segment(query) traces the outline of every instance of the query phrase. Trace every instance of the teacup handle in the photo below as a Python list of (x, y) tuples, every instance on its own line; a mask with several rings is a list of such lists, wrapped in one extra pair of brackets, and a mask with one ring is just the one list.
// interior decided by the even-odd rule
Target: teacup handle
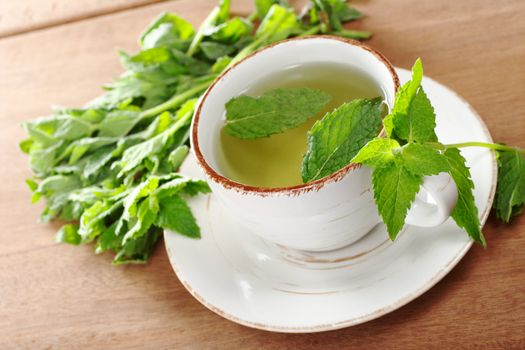
[(450, 217), (451, 213), (455, 206), (458, 198), (457, 188), (455, 183), (448, 173), (442, 173), (438, 175), (425, 177), (422, 187), (411, 207), (406, 218), (406, 223), (411, 225), (423, 227), (432, 227), (440, 225)]

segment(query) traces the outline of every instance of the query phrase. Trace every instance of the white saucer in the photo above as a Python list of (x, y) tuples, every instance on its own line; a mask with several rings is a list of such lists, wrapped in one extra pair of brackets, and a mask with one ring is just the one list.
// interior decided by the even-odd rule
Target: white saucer
[[(266, 242), (238, 226), (229, 213), (223, 210), (212, 195), (194, 198), (189, 202), (202, 230), (202, 240), (194, 240), (169, 232), (164, 233), (166, 247), (171, 264), (178, 277), (191, 294), (209, 309), (230, 320), (251, 327), (272, 331), (301, 333), (331, 330), (351, 326), (379, 317), (404, 305), (428, 290), (446, 275), (466, 253), (473, 243), (451, 219), (437, 228), (427, 229), (407, 227), (394, 243), (389, 241), (384, 226), (380, 225), (359, 242), (341, 250), (329, 253), (307, 253), (289, 250)], [(437, 134), (442, 142), (481, 141), (492, 142), (490, 135), (481, 119), (469, 105), (451, 90), (428, 78), (424, 78), (423, 85), (435, 107), (437, 116)], [(468, 148), (463, 151), (473, 174), (476, 201), (482, 223), (486, 221), (493, 199), (497, 174), (495, 157), (486, 149)], [(181, 172), (190, 176), (203, 177), (193, 158), (189, 156)], [(410, 78), (410, 73), (403, 69), (397, 69), (400, 79), (404, 82)]]

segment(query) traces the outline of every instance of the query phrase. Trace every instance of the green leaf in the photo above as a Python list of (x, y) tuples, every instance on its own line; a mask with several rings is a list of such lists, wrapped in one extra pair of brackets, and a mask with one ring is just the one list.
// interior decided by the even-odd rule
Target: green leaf
[(385, 128), (389, 137), (393, 137), (408, 142), (437, 142), (437, 137), (434, 130), (436, 125), (434, 110), (421, 85), (423, 74), (423, 70), (421, 61), (419, 58), (414, 65), (412, 72), (412, 80), (401, 87), (396, 96), (395, 104), (389, 116), (386, 117), (384, 122)]
[(342, 105), (315, 123), (308, 133), (308, 148), (302, 163), (302, 177), (304, 182), (316, 180), (327, 176), (348, 165), (361, 148), (378, 135), (381, 129), (381, 121), (384, 109), (381, 97), (373, 99), (358, 99)]
[(189, 207), (183, 198), (178, 195), (173, 195), (173, 196), (160, 199), (159, 203), (160, 207), (160, 210), (155, 223), (162, 228), (170, 230), (191, 238), (200, 238), (200, 229)]
[(159, 185), (159, 177), (152, 176), (133, 189), (129, 195), (125, 198), (123, 203), (124, 207), (124, 217), (126, 218), (135, 217), (137, 213), (137, 204), (139, 200), (149, 195), (156, 190)]
[(25, 181), (27, 185), (30, 189), (33, 192), (37, 190), (38, 188), (38, 183), (32, 179), (26, 179)]
[(27, 122), (22, 123), (22, 127), (30, 137), (33, 142), (36, 142), (45, 147), (51, 146), (59, 142), (52, 134), (53, 134), (56, 128), (56, 117), (50, 118), (43, 118), (37, 119), (33, 121)]
[(236, 42), (243, 37), (251, 34), (253, 27), (251, 23), (239, 17), (235, 17), (215, 27), (209, 29), (205, 34), (215, 41), (228, 44), (232, 44)]
[(98, 254), (103, 253), (109, 250), (118, 251), (122, 244), (122, 236), (118, 236), (115, 231), (116, 227), (116, 223), (114, 223), (100, 234), (99, 238), (96, 244), (95, 253)]
[[(322, 32), (340, 31), (343, 27), (342, 23), (359, 19), (363, 16), (358, 10), (348, 5), (346, 0), (311, 0), (313, 7), (311, 11), (315, 12), (310, 14), (310, 19), (314, 18), (323, 22)], [(315, 19), (313, 22), (318, 23)]]
[(254, 36), (259, 39), (264, 43), (273, 43), (285, 39), (301, 28), (293, 9), (288, 8), (274, 4), (267, 13), (258, 28)]
[(194, 30), (191, 24), (173, 13), (162, 13), (151, 23), (141, 36), (139, 42), (143, 49), (148, 49), (156, 47), (166, 47), (175, 48), (181, 50), (185, 50), (194, 34)]
[(361, 148), (357, 155), (350, 161), (354, 163), (359, 163), (367, 165), (371, 167), (380, 167), (394, 160), (394, 155), (392, 151), (401, 147), (399, 143), (395, 140), (387, 138), (374, 138)]
[(19, 143), (19, 147), (21, 151), (27, 154), (29, 154), (32, 147), (34, 143), (34, 140), (31, 138), (29, 138), (24, 140)]
[(91, 137), (89, 138), (83, 138), (73, 142), (61, 153), (59, 159), (65, 159), (69, 156), (69, 164), (74, 164), (80, 160), (86, 153), (94, 151), (102, 147), (114, 144), (116, 143), (118, 139), (111, 137)]
[[(186, 53), (190, 57), (194, 55), (197, 51), (206, 33), (210, 31), (219, 21), (220, 17), (224, 13), (223, 10), (225, 8), (215, 7), (208, 15), (204, 20), (199, 28), (198, 32), (194, 36), (192, 41)], [(226, 4), (230, 2), (224, 1), (223, 4)]]
[(402, 146), (395, 140), (376, 138), (366, 145), (352, 161), (367, 165), (373, 168), (372, 181), (374, 192), (374, 198), (379, 212), (386, 226), (391, 240), (395, 239), (404, 225), (407, 214), (423, 181), (424, 176), (435, 175), (450, 170), (450, 165), (445, 155), (430, 146), (412, 143)]
[(168, 157), (168, 161), (171, 165), (172, 167), (175, 171), (179, 169), (189, 152), (189, 147), (185, 145), (182, 145), (173, 150)]
[(143, 264), (147, 262), (162, 232), (162, 230), (157, 227), (151, 226), (147, 233), (135, 239), (131, 239), (121, 246), (116, 255), (112, 263), (116, 265), (125, 264)]
[(217, 23), (219, 24), (223, 23), (227, 21), (230, 15), (230, 8), (231, 0), (220, 0), (219, 3), (219, 12), (217, 16)]
[(481, 225), (478, 216), (478, 212), (473, 195), (474, 183), (472, 182), (469, 169), (466, 165), (466, 161), (463, 157), (458, 149), (452, 148), (448, 148), (444, 154), (449, 164), (450, 170), (450, 174), (456, 184), (458, 191), (458, 199), (455, 207), (451, 215), (459, 227), (464, 228), (470, 237), (476, 242), (486, 246), (485, 239), (481, 231)]
[(155, 221), (157, 216), (158, 210), (152, 210), (149, 199), (144, 199), (140, 204), (138, 208), (137, 216), (133, 218), (129, 221), (135, 222), (126, 233), (123, 238), (123, 242), (124, 244), (131, 240), (135, 240), (145, 234), (149, 230), (151, 226)]
[(195, 180), (190, 178), (184, 177), (178, 177), (163, 184), (155, 190), (155, 196), (159, 198), (169, 197), (182, 192), (186, 193), (193, 196), (199, 193), (205, 194), (210, 192), (210, 188), (206, 182), (202, 180)]
[(100, 200), (91, 205), (85, 210), (80, 218), (80, 224), (78, 233), (82, 238), (82, 240), (88, 242), (94, 239), (106, 230), (104, 223), (104, 221), (118, 209), (122, 207), (122, 201), (118, 201), (115, 203), (111, 203), (107, 201)]
[(288, 5), (287, 1), (281, 0), (255, 0), (256, 11), (258, 18), (262, 19), (266, 16), (273, 4), (278, 4), (282, 6), (283, 7), (288, 7)]
[(448, 172), (450, 168), (449, 164), (445, 156), (439, 151), (428, 145), (411, 143), (402, 147), (401, 154), (403, 162), (403, 166), (407, 168), (411, 172), (418, 175), (428, 176), (431, 175), (436, 175), (442, 172)]
[(85, 159), (86, 161), (82, 173), (85, 178), (87, 178), (95, 174), (101, 170), (114, 156), (115, 147), (111, 146), (107, 146), (97, 150), (91, 155)]
[(494, 206), (498, 218), (508, 223), (512, 216), (519, 214), (522, 210), (525, 203), (525, 155), (517, 149), (513, 151), (498, 151), (498, 156), (499, 174), (495, 201)]
[(227, 67), (228, 67), (231, 62), (232, 62), (232, 58), (228, 56), (223, 56), (218, 59), (212, 67), (212, 72), (216, 73), (220, 73)]
[(189, 124), (192, 113), (193, 110), (189, 111), (166, 130), (150, 139), (126, 149), (122, 155), (120, 176), (136, 167), (140, 164), (147, 158), (163, 150), (169, 142), (172, 137), (175, 133)]
[(49, 175), (51, 173), (51, 169), (55, 166), (58, 153), (60, 153), (63, 143), (61, 142), (45, 148), (40, 147), (32, 147), (30, 153), (30, 165), (32, 170), (36, 175), (41, 176)]
[(127, 111), (117, 110), (107, 114), (106, 118), (100, 123), (98, 137), (119, 137), (127, 135), (133, 128), (141, 119), (140, 114), (134, 111)]
[(55, 237), (56, 242), (72, 244), (73, 245), (77, 245), (81, 243), (81, 237), (78, 233), (78, 225), (70, 224), (64, 224), (58, 232)]
[(214, 61), (224, 56), (226, 56), (234, 52), (235, 50), (233, 46), (210, 41), (205, 41), (200, 44), (201, 50), (207, 58)]
[(372, 182), (374, 190), (374, 198), (379, 212), (387, 228), (390, 238), (394, 240), (405, 224), (405, 220), (409, 209), (417, 194), (423, 181), (423, 176), (414, 174), (404, 167), (401, 162), (393, 161), (382, 167), (374, 169), (372, 176)]
[(56, 139), (70, 140), (74, 140), (79, 138), (86, 137), (90, 135), (94, 129), (94, 126), (89, 123), (78, 118), (72, 117), (68, 117), (64, 118), (60, 118), (61, 120), (59, 125), (53, 135)]
[(226, 131), (231, 135), (239, 138), (248, 139), (252, 139), (270, 136), (298, 126), (321, 111), (324, 106), (330, 101), (331, 96), (321, 90), (305, 88), (289, 88), (287, 89), (276, 89), (269, 91), (258, 97), (245, 96), (245, 95), (233, 98), (226, 104)]

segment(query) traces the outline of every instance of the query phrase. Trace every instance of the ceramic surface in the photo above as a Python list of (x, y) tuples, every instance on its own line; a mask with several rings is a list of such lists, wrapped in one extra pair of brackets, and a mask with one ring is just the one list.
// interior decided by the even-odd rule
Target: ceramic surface
[[(280, 332), (317, 332), (347, 327), (373, 319), (399, 308), (423, 293), (445, 276), (466, 253), (472, 244), (466, 233), (449, 220), (437, 227), (429, 228), (406, 227), (395, 242), (389, 241), (385, 228), (382, 224), (376, 226), (368, 235), (348, 247), (331, 252), (307, 253), (271, 243), (247, 232), (232, 213), (219, 204), (215, 194), (193, 198), (190, 202), (202, 231), (202, 240), (194, 240), (169, 232), (165, 232), (165, 242), (171, 264), (178, 277), (191, 294), (209, 309), (230, 320), (251, 327)], [(451, 90), (428, 78), (424, 78), (423, 85), (435, 107), (437, 115), (437, 133), (441, 141), (447, 143), (466, 141), (492, 141), (484, 124), (472, 108)], [(475, 186), (474, 194), (482, 223), (486, 221), (494, 195), (497, 170), (494, 155), (485, 149), (468, 148), (463, 151), (472, 173)], [(194, 159), (190, 156), (182, 168), (183, 173), (197, 177), (204, 177)], [(398, 68), (398, 73), (402, 81), (410, 79), (410, 72)]]

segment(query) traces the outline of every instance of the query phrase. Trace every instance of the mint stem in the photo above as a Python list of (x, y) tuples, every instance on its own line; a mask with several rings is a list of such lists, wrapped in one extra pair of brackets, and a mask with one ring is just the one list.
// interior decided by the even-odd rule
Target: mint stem
[(196, 53), (201, 42), (204, 37), (204, 33), (207, 28), (214, 24), (218, 16), (220, 11), (219, 7), (215, 7), (206, 18), (202, 23), (198, 31), (195, 35), (186, 54), (191, 57)]
[(482, 142), (463, 142), (465, 143), (448, 144), (443, 146), (446, 148), (453, 148), (474, 147), (482, 147), (491, 149), (495, 150), (508, 151), (517, 151), (525, 154), (525, 149), (521, 149), (517, 147), (513, 147), (499, 144), (495, 144)]
[(319, 25), (317, 25), (300, 34), (299, 36), (304, 36), (317, 34), (321, 30), (321, 26)]
[(258, 14), (256, 10), (255, 12), (251, 13), (247, 18), (247, 20), (253, 23), (254, 22), (258, 19)]
[(183, 93), (174, 95), (174, 96), (165, 102), (147, 110), (143, 111), (141, 114), (141, 118), (145, 118), (157, 115), (165, 111), (170, 109), (174, 109), (180, 106), (190, 98), (206, 90), (211, 83), (215, 78), (215, 77), (209, 81), (207, 81), (192, 88)]

